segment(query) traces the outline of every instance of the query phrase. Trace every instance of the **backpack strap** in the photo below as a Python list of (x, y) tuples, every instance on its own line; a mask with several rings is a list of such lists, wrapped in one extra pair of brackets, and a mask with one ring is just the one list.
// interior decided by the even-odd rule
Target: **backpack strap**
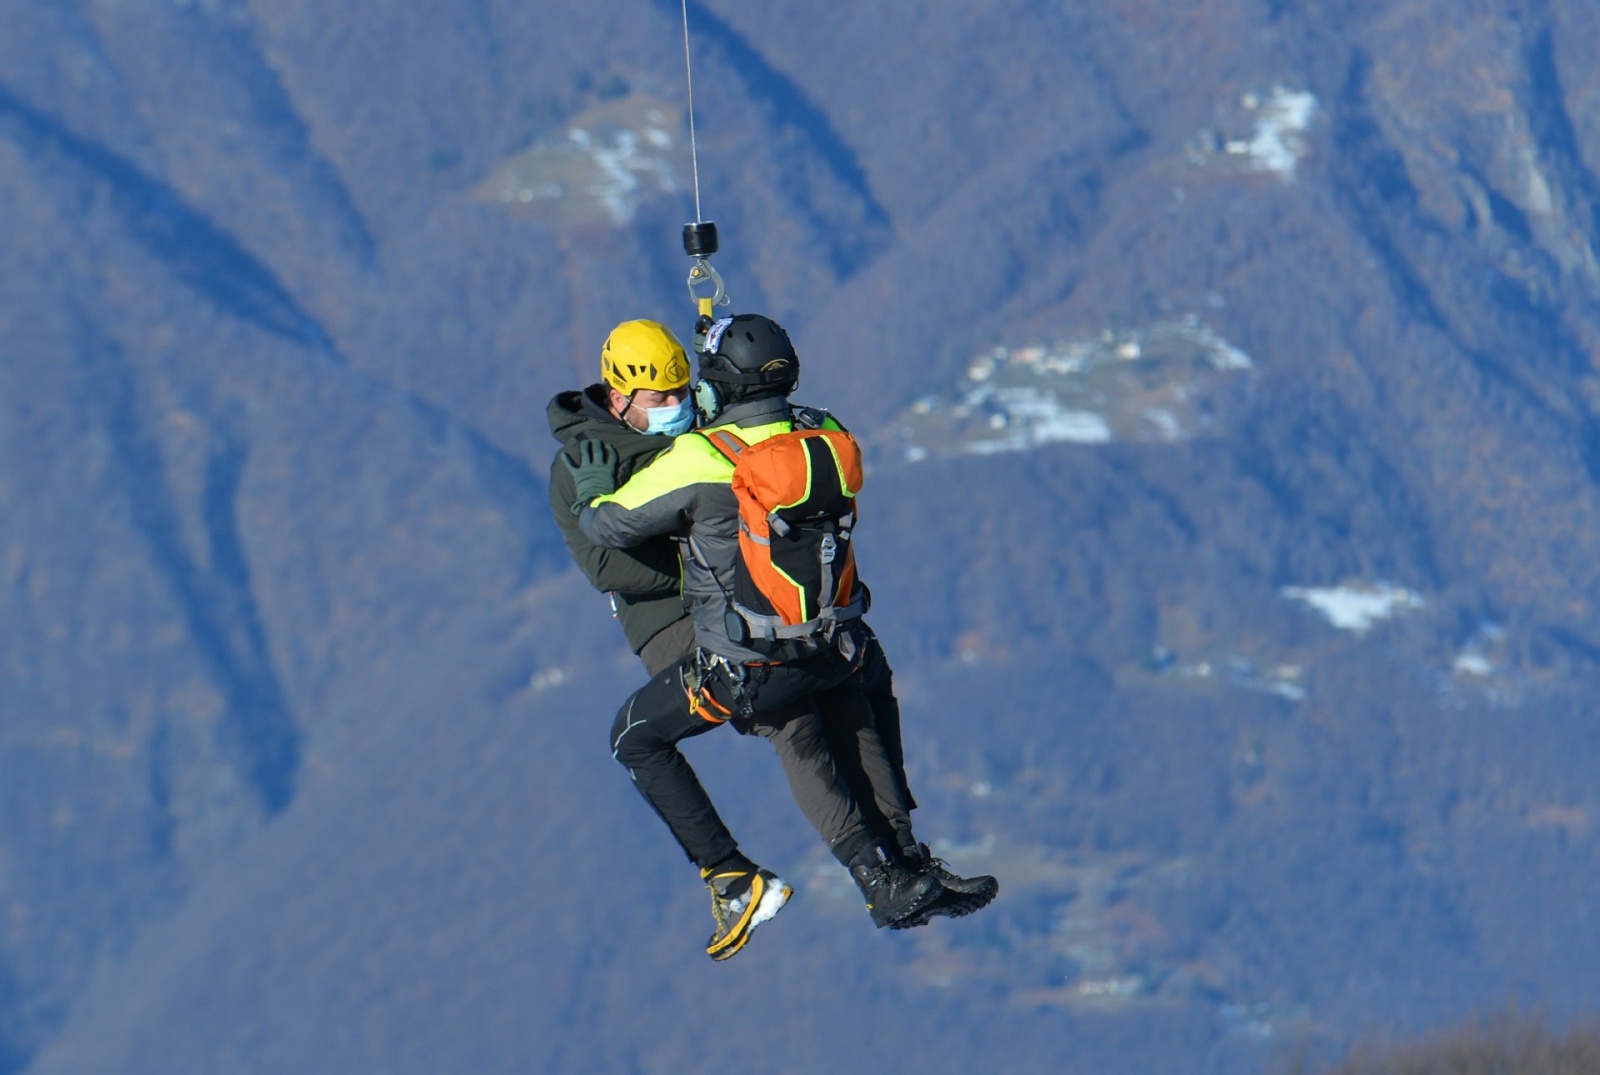
[(719, 428), (712, 431), (696, 430), (696, 434), (704, 438), (732, 464), (737, 465), (739, 455), (749, 445), (726, 428)]
[(824, 428), (824, 424), (833, 416), (826, 409), (795, 405), (791, 407), (791, 418), (793, 429), (818, 430)]

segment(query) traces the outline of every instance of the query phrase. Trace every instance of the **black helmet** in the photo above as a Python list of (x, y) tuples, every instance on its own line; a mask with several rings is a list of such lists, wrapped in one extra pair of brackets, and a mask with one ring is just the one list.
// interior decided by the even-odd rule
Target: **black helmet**
[(798, 383), (799, 360), (787, 332), (770, 318), (756, 314), (741, 314), (714, 322), (706, 332), (705, 345), (699, 356), (699, 377), (729, 387), (722, 393), (726, 402), (790, 394)]

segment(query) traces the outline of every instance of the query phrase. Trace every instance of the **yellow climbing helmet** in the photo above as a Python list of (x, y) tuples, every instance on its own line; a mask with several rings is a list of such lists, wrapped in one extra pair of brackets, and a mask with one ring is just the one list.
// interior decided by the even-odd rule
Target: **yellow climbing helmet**
[(603, 381), (629, 398), (640, 389), (668, 392), (685, 389), (691, 376), (685, 349), (669, 329), (657, 321), (640, 319), (623, 322), (615, 327), (606, 339), (601, 351), (601, 370)]

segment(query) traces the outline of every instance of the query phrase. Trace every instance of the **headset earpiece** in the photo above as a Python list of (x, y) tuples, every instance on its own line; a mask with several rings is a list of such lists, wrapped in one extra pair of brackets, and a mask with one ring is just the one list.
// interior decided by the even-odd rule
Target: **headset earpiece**
[(720, 391), (715, 383), (702, 377), (697, 383), (694, 390), (694, 405), (701, 418), (702, 424), (711, 424), (721, 411), (723, 405)]

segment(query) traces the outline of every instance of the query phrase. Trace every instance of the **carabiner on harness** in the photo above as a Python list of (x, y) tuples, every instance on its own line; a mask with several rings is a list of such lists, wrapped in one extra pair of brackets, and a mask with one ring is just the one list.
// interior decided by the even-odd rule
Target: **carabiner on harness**
[[(702, 648), (697, 648), (693, 658), (683, 669), (680, 680), (687, 696), (689, 714), (712, 723), (722, 723), (744, 714), (740, 702), (743, 696), (746, 676), (743, 669), (719, 655), (712, 654)], [(713, 684), (718, 678), (722, 682), (735, 708), (725, 707), (716, 699)]]

